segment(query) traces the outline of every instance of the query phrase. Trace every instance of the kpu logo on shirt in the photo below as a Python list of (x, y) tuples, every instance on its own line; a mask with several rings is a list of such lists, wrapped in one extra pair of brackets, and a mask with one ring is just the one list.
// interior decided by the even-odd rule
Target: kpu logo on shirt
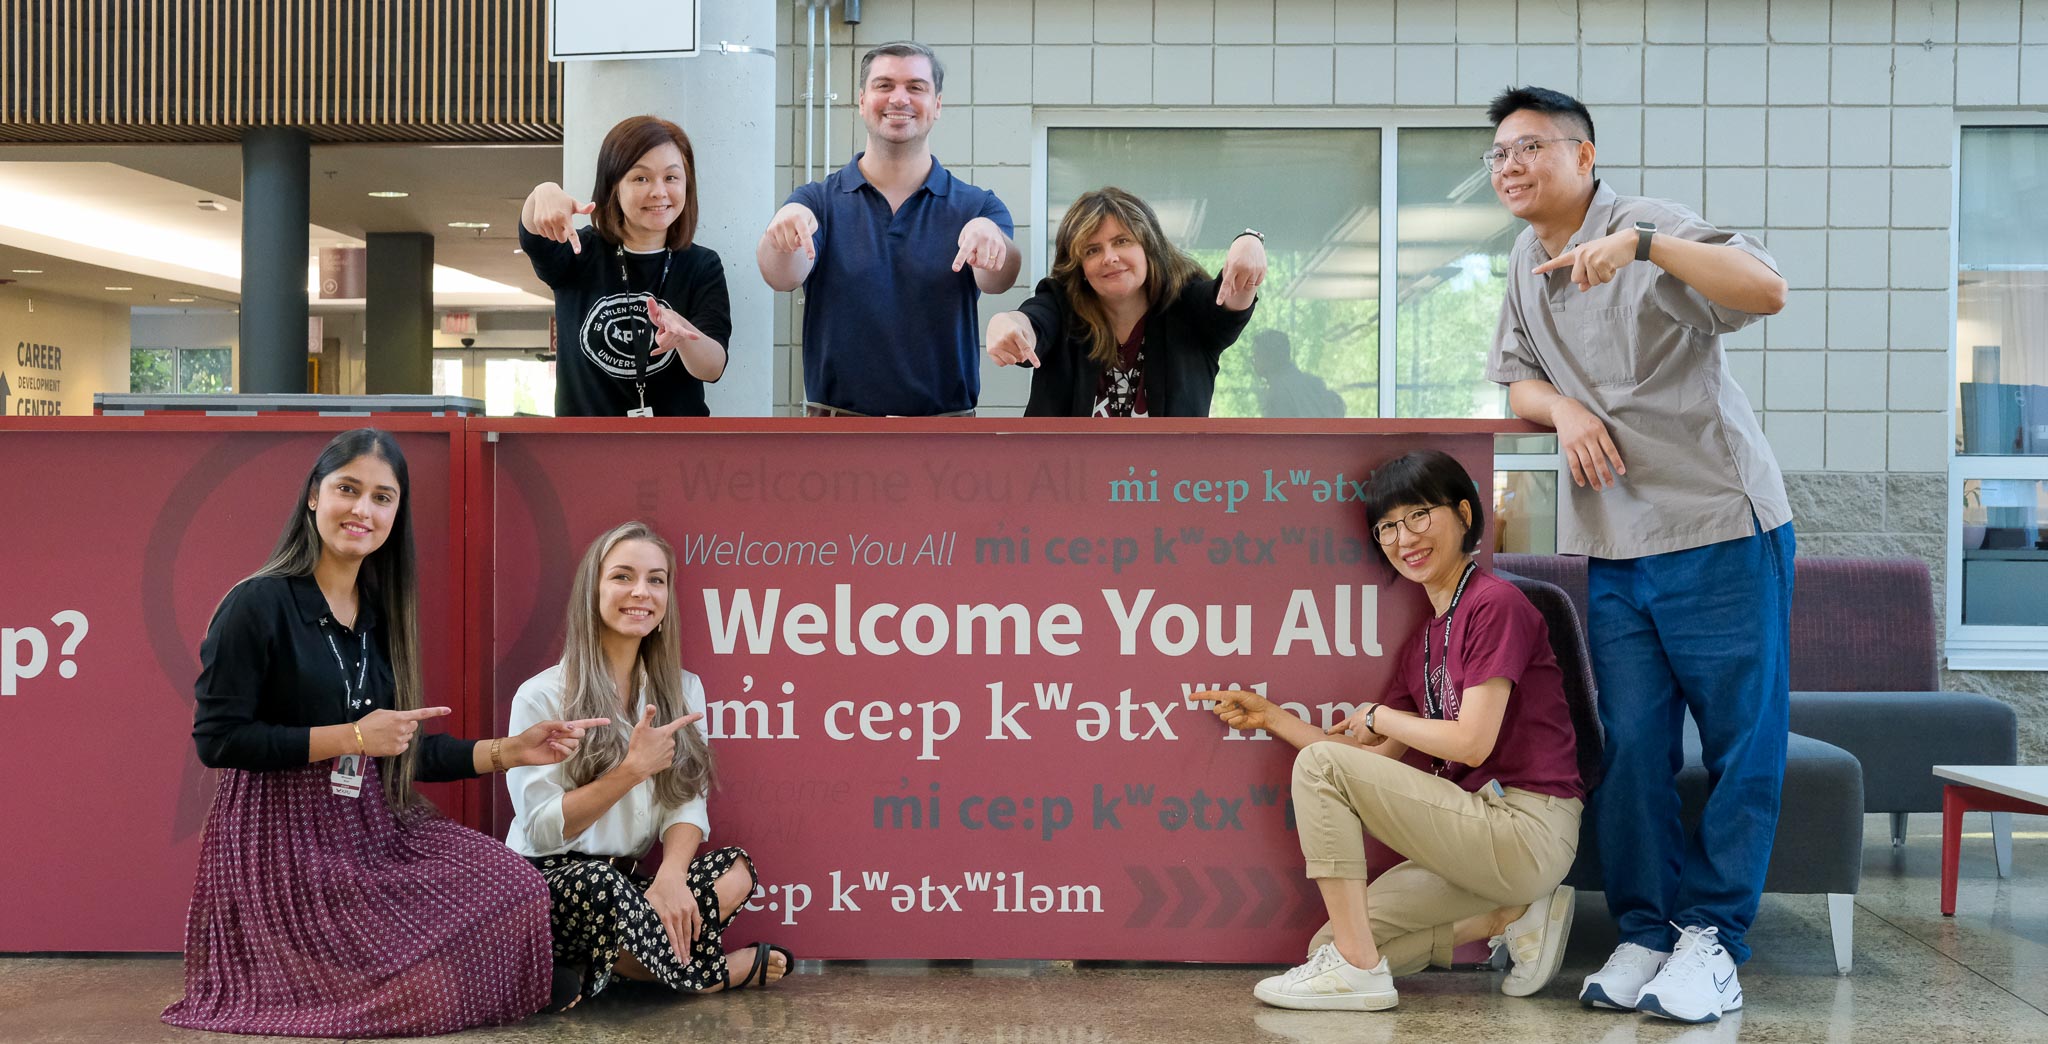
[[(602, 370), (615, 377), (629, 379), (636, 375), (635, 346), (646, 342), (652, 351), (653, 328), (647, 314), (647, 295), (642, 292), (604, 296), (588, 312), (579, 337), (583, 354)], [(647, 373), (658, 373), (671, 363), (676, 353), (669, 352), (649, 357)]]

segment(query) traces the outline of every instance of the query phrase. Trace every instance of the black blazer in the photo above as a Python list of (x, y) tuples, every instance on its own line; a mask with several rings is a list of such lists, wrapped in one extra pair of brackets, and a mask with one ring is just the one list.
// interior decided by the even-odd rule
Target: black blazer
[[(1191, 281), (1174, 300), (1148, 314), (1146, 321), (1144, 378), (1150, 416), (1208, 417), (1221, 353), (1239, 338), (1254, 309), (1234, 312), (1215, 304), (1219, 283), (1213, 278)], [(1049, 277), (1038, 282), (1033, 296), (1018, 306), (1037, 332), (1039, 367), (1034, 371), (1026, 416), (1090, 416), (1103, 368), (1088, 358), (1090, 344), (1087, 326), (1077, 318), (1062, 287)]]

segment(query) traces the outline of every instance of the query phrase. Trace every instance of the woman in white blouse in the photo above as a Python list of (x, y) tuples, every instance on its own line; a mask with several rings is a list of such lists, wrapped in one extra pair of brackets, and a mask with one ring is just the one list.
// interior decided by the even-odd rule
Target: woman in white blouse
[[(574, 717), (611, 717), (613, 725), (589, 730), (575, 756), (560, 764), (507, 772), (515, 818), (506, 843), (535, 864), (551, 889), (554, 960), (582, 980), (579, 994), (556, 999), (563, 1007), (604, 990), (614, 974), (692, 993), (774, 983), (791, 967), (789, 951), (763, 942), (728, 955), (722, 947), (722, 932), (757, 886), (752, 861), (741, 848), (727, 847), (696, 854), (709, 833), (706, 797), (713, 778), (713, 758), (698, 723), (705, 714), (705, 694), (697, 675), (682, 669), (669, 586), (676, 562), (672, 547), (643, 523), (629, 521), (598, 538), (583, 556), (572, 588), (562, 662), (523, 683), (514, 699), (512, 727), (561, 717), (563, 708), (591, 709)], [(646, 877), (637, 864), (658, 839), (665, 853), (657, 873)]]

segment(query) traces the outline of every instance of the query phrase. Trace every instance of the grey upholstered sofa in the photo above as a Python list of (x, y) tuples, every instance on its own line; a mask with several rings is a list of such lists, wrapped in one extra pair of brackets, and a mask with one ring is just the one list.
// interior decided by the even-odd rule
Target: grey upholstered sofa
[[(1774, 848), (1765, 883), (1767, 892), (1827, 895), (1834, 953), (1839, 971), (1847, 975), (1853, 964), (1853, 898), (1860, 885), (1864, 798), (1862, 769), (1855, 756), (1837, 746), (1795, 732), (1788, 742), (1785, 784)], [(1576, 638), (1584, 633), (1586, 590), (1584, 558), (1497, 554), (1492, 564), (1528, 595), (1545, 616), (1576, 708), (1581, 699), (1574, 690), (1593, 689), (1589, 706), (1598, 706), (1589, 663)], [(1687, 719), (1684, 764), (1677, 781), (1687, 828), (1695, 827), (1705, 800), (1706, 780), (1697, 733)], [(1565, 883), (1585, 890), (1602, 890), (1595, 815), (1590, 809), (1581, 831), (1579, 855)], [(1596, 722), (1590, 735), (1584, 722), (1577, 722), (1582, 745), (1600, 741)], [(1794, 648), (1795, 680), (1799, 653)], [(1795, 593), (1795, 618), (1801, 606)], [(1561, 618), (1568, 605), (1572, 619)], [(1585, 639), (1597, 643), (1597, 633)]]

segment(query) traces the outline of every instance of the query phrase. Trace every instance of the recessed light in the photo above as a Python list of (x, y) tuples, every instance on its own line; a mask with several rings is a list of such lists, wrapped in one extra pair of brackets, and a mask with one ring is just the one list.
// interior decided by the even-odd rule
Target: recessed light
[(167, 301), (173, 303), (191, 303), (197, 300), (193, 297), (168, 297)]
[(447, 227), (461, 229), (468, 229), (481, 230), (491, 227), (490, 223), (486, 222), (462, 221), (447, 222)]
[(512, 250), (512, 254), (517, 255), (523, 254), (523, 249), (519, 248), (515, 248)]
[(217, 200), (211, 199), (201, 199), (195, 202), (198, 209), (217, 212), (223, 212), (227, 209), (225, 204)]
[(14, 274), (26, 275), (35, 274), (43, 274), (43, 270), (37, 269), (14, 269), (10, 271)]
[(106, 286), (102, 288), (107, 291), (123, 292), (127, 291), (131, 291), (135, 288), (128, 286)]
[(410, 195), (408, 192), (392, 190), (368, 191), (367, 196), (374, 198), (387, 199), (406, 198)]

